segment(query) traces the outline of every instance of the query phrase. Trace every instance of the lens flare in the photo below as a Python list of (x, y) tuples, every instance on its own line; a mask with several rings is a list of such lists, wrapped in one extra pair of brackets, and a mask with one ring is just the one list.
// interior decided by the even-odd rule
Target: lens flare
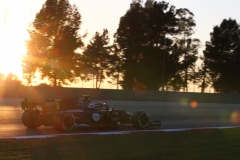
[(186, 98), (182, 98), (180, 101), (181, 104), (183, 105), (187, 105), (188, 101)]
[(197, 100), (196, 102), (195, 100), (190, 103), (191, 108), (195, 109), (195, 107), (196, 109), (198, 105)]
[(236, 111), (235, 111), (233, 112), (232, 112), (230, 116), (232, 124), (233, 123), (239, 123), (240, 121), (240, 113)]

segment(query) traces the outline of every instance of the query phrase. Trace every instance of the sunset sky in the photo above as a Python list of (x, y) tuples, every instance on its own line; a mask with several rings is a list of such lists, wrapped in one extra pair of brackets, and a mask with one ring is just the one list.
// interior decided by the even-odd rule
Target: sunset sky
[[(45, 0), (1, 0), (0, 11), (0, 41), (1, 45), (0, 50), (0, 72), (5, 74), (11, 72), (20, 76), (21, 78), (21, 58), (25, 53), (25, 41), (28, 36), (26, 29), (29, 23), (33, 21), (35, 15), (41, 8)], [(232, 0), (228, 1), (222, 0), (203, 0), (199, 1), (195, 0), (166, 0), (177, 8), (187, 8), (194, 13), (197, 26), (196, 27), (196, 32), (193, 38), (199, 38), (204, 46), (205, 41), (210, 41), (209, 33), (212, 32), (214, 26), (219, 25), (224, 18), (231, 18), (236, 20), (240, 24), (240, 12), (239, 8), (240, 4), (240, 0)], [(71, 4), (75, 4), (79, 7), (79, 11), (82, 17), (82, 22), (81, 33), (88, 32), (88, 36), (86, 42), (90, 39), (96, 31), (102, 32), (104, 28), (108, 28), (110, 35), (110, 39), (118, 27), (120, 17), (124, 15), (130, 6), (131, 0), (69, 0)]]

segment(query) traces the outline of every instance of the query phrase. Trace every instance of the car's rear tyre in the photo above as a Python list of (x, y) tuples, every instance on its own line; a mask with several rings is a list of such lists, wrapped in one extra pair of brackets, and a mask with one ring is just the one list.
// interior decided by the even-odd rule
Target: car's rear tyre
[(66, 114), (56, 115), (55, 114), (54, 121), (54, 128), (59, 131), (64, 131), (68, 132), (72, 130), (75, 126), (75, 118), (73, 114), (71, 113), (64, 113)]
[(37, 129), (38, 128), (42, 125), (39, 119), (39, 113), (36, 109), (36, 111), (24, 111), (24, 112), (22, 116), (22, 123), (28, 128), (33, 128)]
[(137, 111), (139, 112), (135, 112), (132, 116), (132, 124), (135, 128), (140, 129), (145, 129), (149, 124), (150, 123), (148, 114), (144, 111)]

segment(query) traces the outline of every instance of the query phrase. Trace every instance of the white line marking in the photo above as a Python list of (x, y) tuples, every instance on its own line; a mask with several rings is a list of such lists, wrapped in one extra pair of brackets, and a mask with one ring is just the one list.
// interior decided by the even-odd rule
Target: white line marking
[(95, 132), (77, 133), (60, 134), (44, 135), (36, 135), (22, 136), (18, 136), (0, 137), (0, 140), (5, 139), (36, 139), (47, 138), (51, 138), (65, 136), (70, 136), (87, 135), (113, 135), (130, 134), (146, 132), (176, 132), (183, 131), (198, 130), (215, 129), (227, 129), (236, 128), (240, 128), (240, 126), (225, 126), (223, 127), (212, 127), (194, 128), (188, 128), (170, 129), (158, 129), (146, 130), (142, 130), (124, 131), (114, 131), (106, 132), (108, 131), (102, 132)]

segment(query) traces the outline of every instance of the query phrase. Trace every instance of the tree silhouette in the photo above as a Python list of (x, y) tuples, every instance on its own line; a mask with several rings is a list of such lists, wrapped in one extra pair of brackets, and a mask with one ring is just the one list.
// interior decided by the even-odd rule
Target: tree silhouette
[(109, 39), (108, 30), (106, 29), (104, 29), (102, 34), (98, 32), (96, 32), (92, 39), (83, 52), (84, 67), (86, 72), (87, 73), (94, 76), (92, 77), (96, 79), (96, 88), (100, 88), (101, 84), (101, 83), (105, 78), (105, 74), (109, 67), (109, 63), (110, 55), (111, 50), (109, 44)]
[(207, 69), (207, 66), (205, 64), (205, 59), (202, 55), (200, 58), (202, 61), (203, 62), (199, 68), (197, 74), (197, 78), (195, 80), (198, 84), (199, 82), (199, 88), (201, 88), (201, 92), (204, 93), (206, 88), (210, 86), (212, 82), (212, 79), (210, 75), (209, 74), (210, 72), (208, 67)]
[[(176, 65), (177, 72), (176, 73), (172, 78), (170, 81), (174, 81), (169, 84), (172, 84), (177, 85), (179, 89), (183, 89), (184, 91), (188, 92), (188, 84), (191, 82), (195, 82), (196, 74), (195, 75), (195, 70), (196, 62), (198, 58), (197, 53), (198, 55), (198, 50), (200, 46), (200, 42), (199, 39), (193, 39), (188, 37), (188, 39), (182, 38), (184, 39), (178, 39), (174, 42), (176, 42), (173, 47), (173, 54), (177, 56), (180, 61)], [(177, 78), (177, 81), (175, 81), (175, 78)], [(174, 84), (174, 83), (178, 83), (179, 84)], [(174, 89), (175, 91), (177, 90), (175, 89)]]
[[(193, 20), (194, 15), (191, 11), (185, 8), (181, 9), (176, 10), (178, 21), (179, 32), (174, 41), (175, 42), (174, 51), (178, 50), (177, 56), (178, 54), (180, 58), (179, 69), (174, 77), (172, 77), (173, 81), (176, 77), (178, 79), (177, 82), (183, 83), (177, 85), (182, 85), (183, 91), (189, 92), (188, 91), (188, 85), (190, 82), (194, 82), (195, 76), (195, 69), (197, 58), (198, 50), (200, 47), (200, 40), (195, 38), (191, 38), (191, 37), (194, 33), (194, 29), (196, 25), (194, 19)], [(177, 53), (172, 52), (175, 54)]]
[[(116, 81), (117, 89), (119, 89), (119, 84), (121, 84), (121, 73), (123, 72), (122, 67), (123, 62), (124, 64), (124, 60), (122, 56), (122, 51), (116, 42), (111, 46), (111, 53), (109, 60), (109, 67), (107, 73), (106, 71), (107, 76), (111, 78), (114, 81)], [(111, 83), (112, 85), (112, 82)]]
[[(122, 87), (125, 89), (130, 89), (134, 88), (135, 84), (138, 83), (144, 84), (147, 90), (159, 90), (160, 87), (164, 91), (167, 83), (173, 79), (173, 78), (179, 70), (179, 62), (182, 54), (175, 54), (172, 47), (174, 44), (174, 37), (180, 35), (184, 31), (190, 33), (193, 29), (195, 25), (192, 13), (186, 9), (174, 9), (176, 8), (163, 1), (159, 2), (148, 0), (143, 7), (140, 3), (133, 3), (125, 15), (121, 17), (118, 29), (116, 33), (116, 41), (123, 53), (124, 64), (122, 65), (123, 77)], [(180, 24), (188, 26), (184, 28)]]
[(212, 82), (212, 85), (216, 92), (225, 93), (237, 92), (240, 93), (240, 86), (239, 82), (240, 80), (240, 69), (239, 71), (240, 65), (240, 33), (239, 26), (236, 21), (237, 20), (229, 19), (224, 19), (219, 26), (215, 26), (210, 34), (211, 38), (211, 42), (206, 42), (206, 48), (204, 51), (204, 65), (205, 69), (210, 77)]
[(47, 0), (40, 10), (36, 15), (35, 19), (31, 25), (28, 30), (30, 37), (26, 42), (27, 46), (27, 53), (23, 60), (23, 71), (25, 79), (30, 83), (35, 73), (39, 73), (41, 75), (41, 79), (47, 79), (52, 85), (56, 86), (60, 86), (63, 84), (68, 84), (69, 82), (73, 82), (78, 75), (76, 73), (79, 68), (79, 54), (77, 54), (76, 50), (83, 46), (82, 37), (78, 33), (81, 23), (81, 17), (76, 6), (69, 3), (68, 0)]

